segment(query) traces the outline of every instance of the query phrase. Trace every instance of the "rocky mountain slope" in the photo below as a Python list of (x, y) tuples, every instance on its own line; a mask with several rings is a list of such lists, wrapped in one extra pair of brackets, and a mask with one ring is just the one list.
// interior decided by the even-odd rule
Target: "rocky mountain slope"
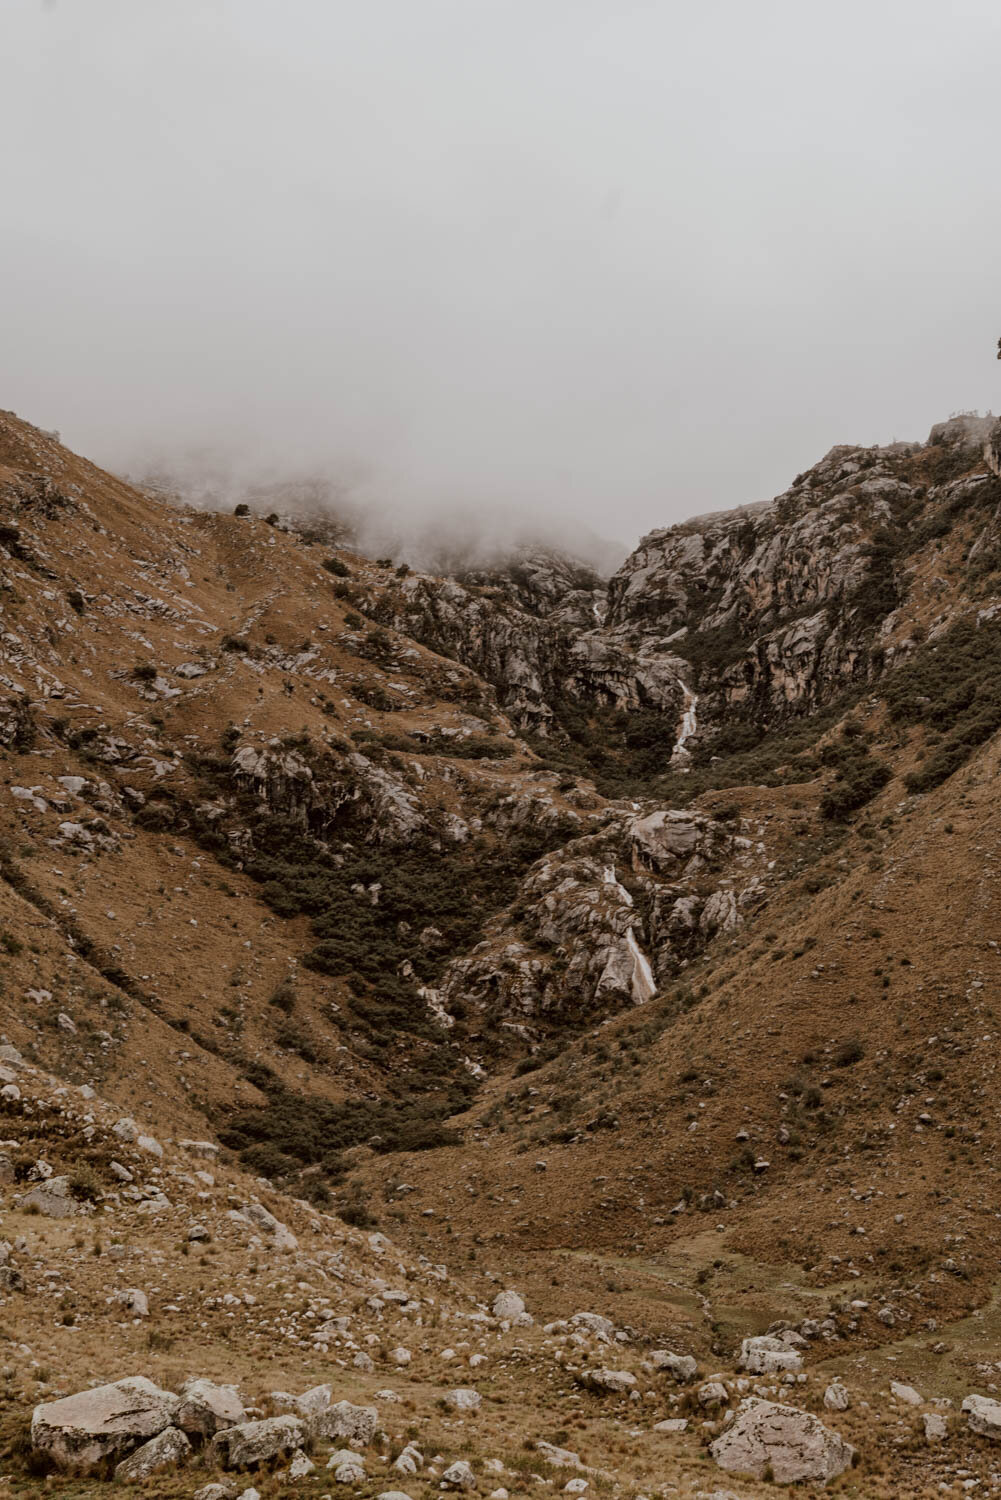
[[(260, 1419), (290, 1411), (307, 1424), (274, 1458), (331, 1437), (264, 1387), (259, 1363), (281, 1349), (289, 1390), (331, 1382), (331, 1353), (302, 1329), (325, 1317), (333, 1256), (352, 1268), (357, 1354), (333, 1395), (367, 1403), (406, 1339), (367, 1263), (393, 1254), (398, 1279), (447, 1284), (429, 1326), (472, 1318), (517, 1385), (521, 1409), (500, 1421), (476, 1365), (479, 1405), (384, 1427), (389, 1458), (429, 1419), (419, 1478), (400, 1486), (378, 1464), (343, 1483), (420, 1491), (472, 1447), (475, 1485), (514, 1492), (539, 1483), (516, 1444), (588, 1427), (587, 1485), (691, 1495), (711, 1484), (702, 1445), (765, 1478), (807, 1447), (830, 1466), (851, 1456), (793, 1415), (727, 1410), (749, 1393), (834, 1422), (862, 1456), (838, 1483), (850, 1494), (934, 1493), (939, 1480), (991, 1477), (990, 1414), (958, 1404), (994, 1391), (998, 1147), (996, 797), (1001, 711), (1001, 499), (996, 428), (986, 418), (951, 418), (922, 445), (835, 450), (773, 502), (651, 533), (610, 580), (550, 552), (447, 578), (361, 557), (279, 509), (206, 514), (126, 486), (8, 413), (0, 417), (0, 973), (6, 1299), (12, 1356), (4, 1407), (15, 1493), (28, 1493), (62, 1441), (23, 1437), (25, 1402), (92, 1381), (151, 1375), (157, 1440), (175, 1461), (213, 1435), (180, 1422), (187, 1376), (238, 1383)], [(207, 1306), (212, 1359), (200, 1358), (187, 1323), (174, 1360), (128, 1316), (104, 1349), (90, 1342), (125, 1286), (75, 1223), (104, 1219), (140, 1264), (163, 1268), (151, 1307)], [(661, 1384), (654, 1343), (721, 1375), (715, 1396)], [(255, 1313), (241, 1283), (263, 1252), (292, 1256)], [(490, 1314), (498, 1286), (512, 1281), (551, 1331)], [(796, 1328), (757, 1378), (740, 1349), (749, 1336)], [(412, 1401), (429, 1403), (444, 1338), (424, 1336)], [(616, 1345), (619, 1385), (588, 1376), (597, 1335)], [(243, 1310), (235, 1344), (214, 1302), (231, 1284)], [(901, 1372), (932, 1404), (883, 1395)], [(880, 1456), (891, 1440), (909, 1490), (896, 1487)], [(853, 1403), (845, 1414), (822, 1397), (836, 1375)], [(643, 1436), (677, 1410), (689, 1431)], [(154, 1492), (193, 1493), (187, 1467)], [(54, 1325), (45, 1289), (70, 1297)], [(587, 1303), (598, 1322), (560, 1326)], [(303, 1468), (303, 1494), (331, 1481)], [(806, 1343), (806, 1371), (782, 1356)], [(293, 1226), (284, 1253), (271, 1220)]]

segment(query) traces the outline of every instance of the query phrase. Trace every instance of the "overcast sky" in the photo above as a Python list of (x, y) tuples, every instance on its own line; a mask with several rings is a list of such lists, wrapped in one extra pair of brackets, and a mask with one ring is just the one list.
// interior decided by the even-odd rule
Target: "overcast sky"
[(995, 0), (307, 0), (1, 0), (0, 401), (110, 467), (126, 470), (208, 448), (243, 474), (317, 472), (344, 479), (370, 506), (421, 512), (460, 505), (493, 520), (505, 513), (565, 518), (622, 541), (694, 513), (771, 497), (834, 443), (925, 436), (930, 423), (960, 408), (1001, 409), (1001, 370), (993, 356), (1001, 325), (1001, 4)]

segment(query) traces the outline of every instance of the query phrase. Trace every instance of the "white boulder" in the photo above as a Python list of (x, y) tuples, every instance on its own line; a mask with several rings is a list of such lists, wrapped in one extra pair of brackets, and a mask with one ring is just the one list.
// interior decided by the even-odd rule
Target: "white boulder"
[(90, 1472), (107, 1458), (126, 1453), (173, 1425), (179, 1399), (170, 1392), (160, 1389), (145, 1377), (130, 1377), (114, 1383), (104, 1385), (37, 1406), (32, 1416), (31, 1439), (33, 1447), (58, 1468), (80, 1473)]
[(208, 1438), (225, 1429), (246, 1422), (246, 1412), (235, 1386), (218, 1384), (206, 1379), (194, 1378), (185, 1382), (180, 1391), (180, 1405), (176, 1420), (178, 1426), (188, 1433)]
[(371, 1443), (378, 1421), (378, 1412), (376, 1408), (358, 1406), (342, 1400), (316, 1412), (306, 1417), (312, 1437), (350, 1442), (355, 1441), (366, 1445)]
[(969, 1428), (975, 1433), (996, 1440), (1001, 1440), (1001, 1402), (976, 1394), (971, 1394), (963, 1400), (961, 1410), (967, 1414)]
[(216, 1433), (209, 1447), (210, 1461), (218, 1462), (223, 1468), (248, 1468), (273, 1458), (284, 1457), (303, 1447), (308, 1437), (307, 1427), (301, 1418), (286, 1414), (279, 1416), (235, 1425)]
[(441, 1484), (443, 1488), (454, 1490), (470, 1490), (476, 1488), (476, 1480), (474, 1472), (468, 1462), (461, 1460), (455, 1462), (448, 1467), (441, 1476)]
[(743, 1339), (738, 1364), (749, 1373), (765, 1375), (789, 1371), (798, 1372), (802, 1367), (802, 1359), (799, 1353), (781, 1338), (764, 1335)]
[(648, 1357), (650, 1362), (655, 1369), (665, 1371), (680, 1383), (686, 1383), (694, 1379), (697, 1372), (697, 1362), (695, 1357), (680, 1355), (664, 1350), (653, 1350)]
[(749, 1397), (743, 1401), (726, 1429), (710, 1446), (710, 1454), (723, 1470), (762, 1479), (768, 1471), (776, 1483), (792, 1483), (805, 1480), (823, 1483), (841, 1474), (854, 1460), (854, 1449), (813, 1415), (794, 1407)]
[(824, 1391), (823, 1402), (825, 1409), (833, 1411), (844, 1411), (849, 1409), (851, 1403), (849, 1392), (839, 1381), (833, 1381)]
[(513, 1320), (525, 1313), (526, 1309), (525, 1303), (522, 1297), (512, 1290), (504, 1290), (497, 1294), (492, 1304), (492, 1313), (495, 1318), (503, 1320)]
[(191, 1454), (191, 1445), (184, 1432), (175, 1427), (168, 1427), (144, 1444), (115, 1467), (114, 1479), (120, 1483), (140, 1483), (153, 1473), (184, 1461)]
[(588, 1389), (600, 1393), (624, 1394), (636, 1386), (636, 1377), (630, 1372), (604, 1368), (584, 1369), (577, 1377), (579, 1383)]
[(475, 1411), (480, 1407), (482, 1399), (478, 1392), (470, 1388), (457, 1388), (448, 1392), (444, 1399), (449, 1406), (458, 1411)]

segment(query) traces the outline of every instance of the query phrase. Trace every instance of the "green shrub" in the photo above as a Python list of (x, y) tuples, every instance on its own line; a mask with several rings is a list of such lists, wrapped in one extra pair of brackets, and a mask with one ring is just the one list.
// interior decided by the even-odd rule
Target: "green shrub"
[(885, 691), (891, 715), (897, 722), (922, 724), (932, 731), (942, 731), (943, 737), (919, 768), (904, 780), (909, 791), (925, 792), (942, 783), (969, 759), (972, 752), (1001, 728), (1001, 624), (990, 620), (979, 626), (968, 617), (934, 640), (922, 644), (911, 659), (888, 679)]
[(871, 757), (864, 749), (861, 754), (856, 754), (845, 760), (838, 772), (838, 778), (824, 793), (820, 802), (820, 813), (825, 819), (839, 821), (846, 819), (850, 814), (870, 802), (892, 777), (892, 771), (888, 765)]
[(285, 980), (269, 996), (268, 1003), (280, 1010), (287, 1016), (291, 1014), (295, 1007), (296, 1001), (296, 992), (290, 981)]

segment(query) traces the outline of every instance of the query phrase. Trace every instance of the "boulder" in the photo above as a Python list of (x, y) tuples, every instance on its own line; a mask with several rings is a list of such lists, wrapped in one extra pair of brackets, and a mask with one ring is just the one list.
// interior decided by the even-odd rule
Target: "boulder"
[(743, 1339), (738, 1363), (741, 1368), (752, 1374), (771, 1374), (789, 1371), (799, 1371), (802, 1367), (802, 1359), (798, 1352), (780, 1338), (766, 1335)]
[(923, 1416), (923, 1422), (924, 1436), (927, 1443), (931, 1444), (941, 1442), (947, 1437), (948, 1431), (947, 1421), (940, 1412), (926, 1412)]
[(72, 1195), (68, 1177), (64, 1176), (55, 1176), (37, 1184), (21, 1197), (18, 1206), (22, 1212), (38, 1212), (45, 1216), (58, 1218), (75, 1216), (79, 1211), (79, 1205)]
[(271, 1459), (290, 1455), (303, 1446), (308, 1438), (306, 1423), (300, 1418), (288, 1414), (235, 1425), (216, 1433), (209, 1447), (209, 1458), (225, 1468), (249, 1468)]
[(577, 1377), (578, 1382), (586, 1388), (599, 1393), (623, 1394), (636, 1386), (636, 1378), (632, 1373), (604, 1368), (582, 1370)]
[(963, 1400), (961, 1410), (967, 1414), (969, 1428), (975, 1433), (996, 1440), (1001, 1440), (1001, 1402), (972, 1393)]
[(290, 1252), (298, 1249), (298, 1240), (291, 1230), (274, 1216), (259, 1202), (255, 1200), (242, 1209), (243, 1218), (269, 1236), (274, 1249), (285, 1252)]
[(550, 1443), (544, 1440), (537, 1440), (535, 1444), (536, 1451), (552, 1466), (562, 1468), (582, 1469), (584, 1466), (579, 1455), (575, 1452)]
[(813, 1415), (794, 1407), (750, 1397), (744, 1400), (726, 1429), (710, 1446), (710, 1454), (723, 1470), (762, 1479), (768, 1471), (777, 1483), (812, 1481), (823, 1483), (841, 1474), (854, 1460), (854, 1449)]
[(700, 1405), (706, 1408), (725, 1406), (729, 1400), (729, 1393), (725, 1384), (721, 1379), (717, 1378), (706, 1382), (699, 1388), (698, 1397)]
[(140, 1289), (134, 1287), (114, 1293), (114, 1300), (124, 1311), (130, 1314), (135, 1318), (145, 1318), (149, 1316), (148, 1300), (145, 1293)]
[(457, 1388), (448, 1392), (444, 1398), (447, 1405), (458, 1411), (475, 1411), (480, 1407), (482, 1399), (478, 1392), (470, 1388)]
[(890, 1392), (895, 1399), (908, 1405), (917, 1406), (922, 1405), (922, 1398), (919, 1392), (913, 1387), (893, 1380), (890, 1384)]
[(578, 1312), (569, 1320), (574, 1327), (610, 1338), (614, 1337), (615, 1325), (611, 1320), (604, 1316), (589, 1312)]
[(167, 1427), (116, 1466), (114, 1473), (115, 1480), (120, 1483), (136, 1483), (145, 1480), (149, 1475), (184, 1461), (191, 1454), (191, 1445), (183, 1431), (175, 1427)]
[(655, 1369), (665, 1371), (680, 1383), (686, 1383), (694, 1379), (697, 1372), (697, 1362), (694, 1357), (690, 1356), (679, 1355), (665, 1350), (653, 1350), (648, 1357), (650, 1362)]
[(299, 1450), (294, 1455), (286, 1474), (287, 1478), (294, 1481), (305, 1478), (315, 1471), (316, 1466), (304, 1451)]
[(453, 1490), (471, 1490), (476, 1488), (476, 1479), (473, 1471), (468, 1462), (460, 1460), (453, 1463), (445, 1470), (441, 1477), (441, 1488)]
[(364, 1481), (365, 1477), (364, 1460), (356, 1453), (349, 1449), (340, 1449), (331, 1455), (326, 1466), (328, 1470), (334, 1470), (334, 1480), (339, 1483), (359, 1483)]
[(511, 1290), (505, 1290), (497, 1294), (492, 1305), (492, 1312), (494, 1317), (503, 1320), (514, 1320), (526, 1311), (525, 1302), (519, 1294)]
[(216, 1160), (219, 1155), (219, 1146), (210, 1141), (190, 1139), (182, 1139), (177, 1142), (180, 1149), (207, 1160)]
[(355, 1441), (367, 1445), (372, 1441), (378, 1421), (377, 1408), (357, 1406), (343, 1400), (306, 1417), (310, 1432), (314, 1438), (337, 1439), (350, 1442)]
[(288, 1397), (283, 1393), (272, 1392), (272, 1397), (281, 1404), (293, 1405), (300, 1415), (309, 1421), (326, 1412), (331, 1405), (332, 1387), (328, 1384), (322, 1384), (311, 1388), (298, 1397)]
[(180, 1404), (176, 1419), (176, 1424), (187, 1433), (210, 1439), (218, 1431), (246, 1422), (246, 1412), (235, 1386), (218, 1384), (206, 1379), (193, 1378), (185, 1382), (180, 1391)]
[(828, 1410), (835, 1411), (844, 1411), (850, 1409), (850, 1394), (840, 1382), (834, 1380), (825, 1390), (823, 1400), (824, 1407)]
[(131, 1377), (36, 1406), (31, 1425), (32, 1446), (58, 1468), (86, 1474), (97, 1467), (107, 1458), (125, 1454), (173, 1425), (179, 1399), (171, 1393), (160, 1389), (144, 1377)]

